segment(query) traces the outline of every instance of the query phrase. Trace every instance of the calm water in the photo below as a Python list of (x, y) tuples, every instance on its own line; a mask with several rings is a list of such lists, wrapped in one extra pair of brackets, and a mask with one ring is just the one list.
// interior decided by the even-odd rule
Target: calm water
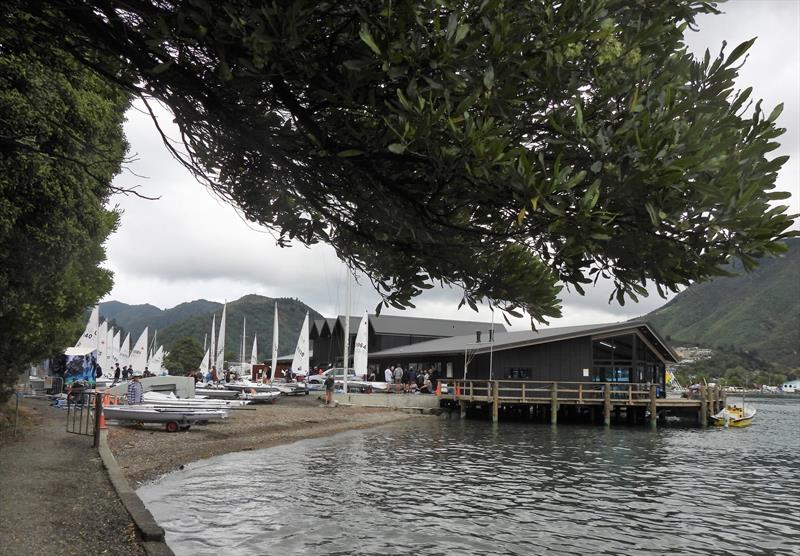
[(552, 429), (549, 425), (440, 420), (354, 432), (265, 450), (232, 454), (199, 462), (139, 489), (139, 494), (167, 533), (167, 541), (176, 554), (524, 554), (553, 553), (612, 554), (679, 553), (800, 554), (800, 401), (754, 401), (759, 411), (754, 425), (746, 429), (660, 428), (656, 433), (644, 428), (562, 425)]

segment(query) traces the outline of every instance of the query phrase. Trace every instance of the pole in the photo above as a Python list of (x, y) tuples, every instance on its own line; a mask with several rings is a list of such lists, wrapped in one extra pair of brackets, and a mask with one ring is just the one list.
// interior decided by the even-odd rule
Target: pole
[(245, 349), (246, 327), (246, 316), (243, 319), (243, 329), (241, 347), (241, 351), (240, 362), (242, 369), (242, 373), (244, 369)]
[(346, 308), (344, 337), (343, 368), (343, 393), (347, 395), (348, 387), (349, 359), (349, 346), (350, 324), (351, 287), (351, 279), (350, 272), (348, 269), (347, 282)]
[(100, 392), (95, 392), (95, 417), (94, 424), (93, 447), (98, 447), (101, 427), (101, 421), (103, 412), (102, 395)]
[(490, 382), (493, 377), (493, 354), (494, 332), (494, 310), (492, 307), (492, 317), (490, 333), (490, 360), (489, 377)]

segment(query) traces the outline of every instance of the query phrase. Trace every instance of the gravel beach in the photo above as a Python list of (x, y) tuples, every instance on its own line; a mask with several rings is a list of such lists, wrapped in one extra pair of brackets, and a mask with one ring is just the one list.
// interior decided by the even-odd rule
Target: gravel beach
[(404, 420), (432, 418), (430, 416), (412, 415), (397, 410), (345, 406), (325, 407), (315, 395), (294, 397), (281, 397), (276, 404), (250, 405), (243, 410), (232, 411), (230, 417), (221, 422), (212, 422), (204, 426), (192, 426), (190, 430), (173, 433), (166, 432), (164, 428), (152, 424), (140, 429), (135, 426), (111, 426), (109, 434), (109, 444), (127, 478), (134, 487), (177, 469), (184, 464), (226, 453), (265, 448), (311, 438), (327, 436), (348, 430), (367, 428)]
[(7, 437), (0, 441), (0, 555), (92, 555), (97, 554), (120, 555), (142, 555), (144, 551), (137, 537), (135, 526), (114, 490), (90, 437), (66, 433), (66, 411), (50, 407), (47, 399), (26, 398), (21, 402), (29, 418), (15, 440)]

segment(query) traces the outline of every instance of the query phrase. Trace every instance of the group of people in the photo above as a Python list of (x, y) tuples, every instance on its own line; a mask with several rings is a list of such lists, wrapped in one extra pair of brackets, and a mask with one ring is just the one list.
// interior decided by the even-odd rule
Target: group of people
[(205, 382), (212, 383), (218, 383), (223, 382), (228, 383), (237, 381), (242, 379), (240, 374), (229, 369), (225, 369), (223, 373), (218, 372), (215, 366), (212, 366), (211, 369), (204, 373), (203, 370), (199, 369), (187, 372), (186, 376), (194, 378), (196, 384)]
[[(134, 378), (136, 376), (133, 367), (126, 365), (120, 368), (119, 362), (115, 364), (114, 373), (113, 384), (121, 381), (127, 381)], [(145, 378), (157, 376), (149, 371), (147, 366), (140, 377)]]
[(393, 366), (388, 366), (384, 372), (384, 381), (394, 385), (394, 390), (398, 392), (402, 389), (403, 393), (411, 393), (415, 392), (426, 393), (433, 393), (436, 388), (436, 384), (438, 380), (438, 371), (432, 367), (423, 371), (419, 371), (411, 365), (406, 369), (400, 364)]

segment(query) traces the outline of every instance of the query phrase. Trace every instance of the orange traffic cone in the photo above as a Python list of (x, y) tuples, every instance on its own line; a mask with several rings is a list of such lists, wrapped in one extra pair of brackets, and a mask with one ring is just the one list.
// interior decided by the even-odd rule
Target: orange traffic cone
[(101, 396), (101, 400), (100, 415), (99, 421), (100, 429), (106, 429), (107, 427), (105, 423), (104, 412), (103, 408), (106, 404), (106, 395), (108, 394), (105, 394)]
[(437, 382), (436, 390), (435, 392), (437, 396), (441, 396), (441, 383), (439, 382)]

